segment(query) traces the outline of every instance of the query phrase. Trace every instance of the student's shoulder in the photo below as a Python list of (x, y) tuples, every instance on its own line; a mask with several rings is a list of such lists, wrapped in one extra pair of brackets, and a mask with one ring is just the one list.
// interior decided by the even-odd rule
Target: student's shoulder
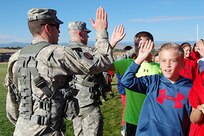
[(190, 79), (183, 77), (176, 83), (180, 85), (180, 86), (184, 86), (190, 88), (192, 87), (193, 81)]
[(186, 60), (186, 61), (191, 64), (196, 65), (197, 63), (198, 62), (194, 59), (192, 59), (191, 57)]
[(156, 82), (160, 82), (160, 81), (162, 78), (163, 77), (159, 74), (150, 74), (152, 75), (147, 75), (142, 77), (146, 78), (154, 83)]
[(128, 64), (133, 62), (133, 60), (129, 58), (125, 59), (112, 62), (114, 63), (112, 64), (124, 64), (128, 63)]
[(204, 71), (202, 71), (196, 78), (194, 81), (195, 86), (197, 83), (197, 85), (201, 85), (204, 86)]
[(160, 68), (160, 64), (156, 62), (152, 62), (150, 63), (152, 67)]
[(191, 90), (199, 94), (203, 92), (202, 90), (204, 90), (204, 71), (200, 73), (199, 76), (197, 76), (193, 83), (193, 86)]

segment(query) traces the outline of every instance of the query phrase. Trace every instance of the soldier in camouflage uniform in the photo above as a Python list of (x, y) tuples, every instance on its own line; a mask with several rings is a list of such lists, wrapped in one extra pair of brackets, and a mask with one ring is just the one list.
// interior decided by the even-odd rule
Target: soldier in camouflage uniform
[[(74, 131), (75, 136), (102, 136), (103, 128), (103, 121), (102, 114), (100, 109), (100, 105), (102, 104), (100, 100), (100, 95), (103, 95), (103, 88), (106, 83), (105, 79), (104, 78), (103, 73), (99, 73), (101, 74), (75, 75), (74, 74), (73, 79), (70, 83), (70, 87), (71, 86), (79, 91), (76, 97), (78, 100), (80, 108), (80, 111), (77, 117), (73, 119), (73, 123)], [(68, 29), (70, 37), (70, 47), (74, 50), (78, 50), (87, 51), (92, 50), (91, 48), (87, 46), (88, 37), (88, 33), (92, 31), (86, 28), (86, 22), (76, 21), (74, 22), (70, 22), (68, 25)], [(124, 31), (122, 32), (117, 29), (114, 34), (116, 35), (111, 42), (112, 46), (117, 44), (120, 40), (121, 36), (125, 35), (124, 34)]]
[(60, 31), (59, 27), (63, 22), (58, 19), (56, 15), (56, 10), (50, 9), (39, 9), (35, 8), (28, 11), (28, 23), (29, 29), (33, 36), (32, 44), (23, 48), (15, 53), (9, 60), (7, 75), (5, 80), (5, 84), (8, 88), (6, 107), (7, 116), (12, 123), (15, 124), (14, 136), (43, 136), (41, 135), (63, 136), (65, 133), (64, 121), (62, 120), (65, 118), (73, 119), (72, 113), (75, 112), (77, 115), (77, 111), (69, 111), (71, 107), (77, 106), (77, 103), (70, 103), (73, 99), (72, 91), (67, 83), (69, 76), (77, 73), (80, 74), (91, 74), (100, 72), (112, 62), (112, 48), (108, 42), (107, 23), (107, 15), (103, 8), (101, 7), (97, 9), (96, 16), (96, 20), (91, 20), (92, 25), (96, 31), (96, 49), (94, 52), (90, 51), (83, 52), (80, 50), (75, 50), (69, 47), (60, 46), (57, 44)]

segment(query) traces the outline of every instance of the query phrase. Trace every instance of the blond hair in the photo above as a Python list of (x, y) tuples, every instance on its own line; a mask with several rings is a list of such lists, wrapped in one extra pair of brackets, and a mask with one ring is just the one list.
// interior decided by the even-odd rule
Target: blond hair
[(180, 57), (184, 58), (184, 53), (183, 49), (179, 44), (173, 43), (166, 43), (162, 45), (159, 50), (159, 55), (161, 51), (166, 50), (176, 50), (178, 52), (179, 56)]

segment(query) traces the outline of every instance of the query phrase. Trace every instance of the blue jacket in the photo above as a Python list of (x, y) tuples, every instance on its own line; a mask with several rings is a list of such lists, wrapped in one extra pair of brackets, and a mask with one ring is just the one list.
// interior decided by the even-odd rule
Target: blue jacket
[(138, 136), (184, 136), (188, 134), (188, 127), (190, 123), (190, 119), (189, 118), (191, 110), (191, 107), (188, 100), (188, 94), (193, 83), (188, 79), (184, 78), (178, 79), (173, 85), (166, 77), (158, 75), (148, 76), (137, 78), (135, 75), (140, 66), (133, 62), (123, 76), (121, 80), (123, 85), (131, 90), (134, 90), (138, 92), (146, 94), (146, 98), (143, 105), (141, 112), (136, 134)]
[(122, 76), (118, 73), (116, 73), (116, 76), (118, 81), (117, 88), (119, 93), (121, 94), (125, 94), (125, 87), (121, 84), (121, 80)]

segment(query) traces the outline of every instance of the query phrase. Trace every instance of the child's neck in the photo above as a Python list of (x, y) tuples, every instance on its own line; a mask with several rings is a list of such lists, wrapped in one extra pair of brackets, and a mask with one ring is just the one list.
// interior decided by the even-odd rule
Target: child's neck
[(171, 79), (168, 78), (169, 81), (173, 84), (182, 77), (179, 76), (178, 74), (178, 76)]
[(145, 59), (143, 62), (151, 63), (149, 62), (151, 62), (150, 58)]

